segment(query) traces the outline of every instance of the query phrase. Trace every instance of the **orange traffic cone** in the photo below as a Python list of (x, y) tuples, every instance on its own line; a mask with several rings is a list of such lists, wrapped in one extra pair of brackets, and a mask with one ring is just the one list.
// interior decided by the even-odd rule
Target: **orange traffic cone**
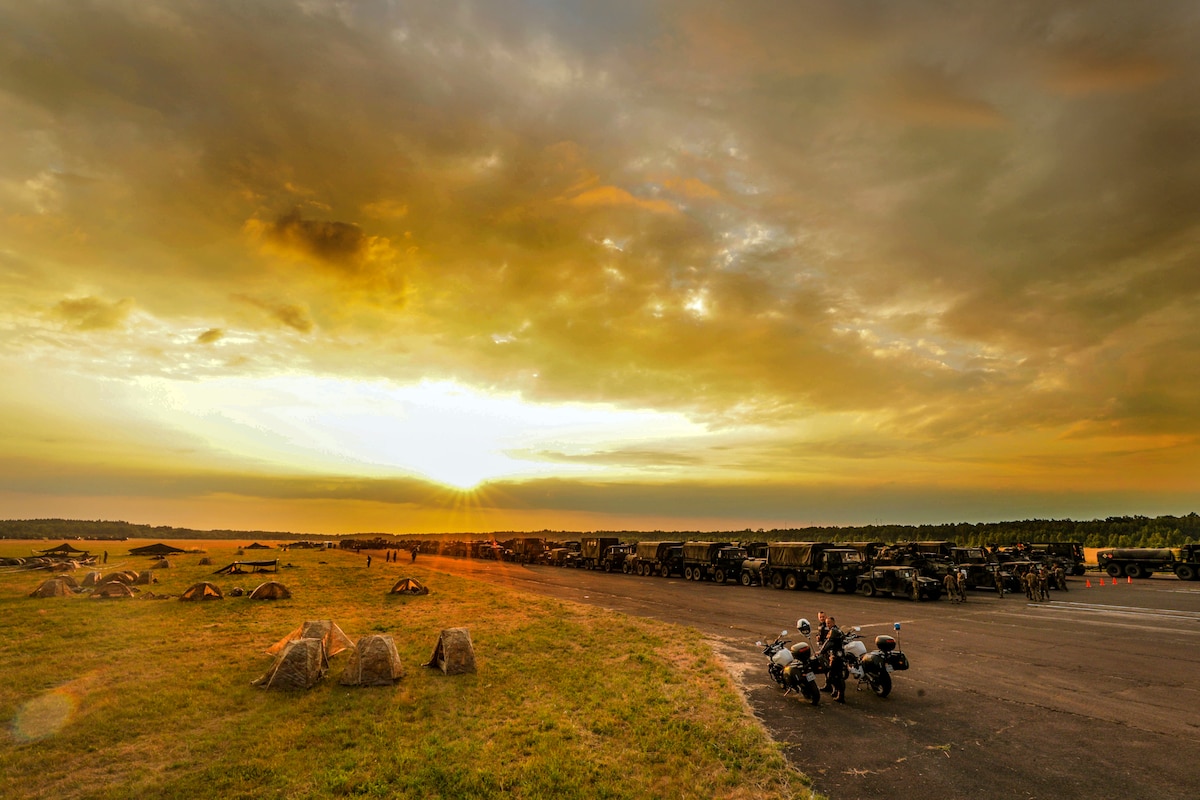
[(1127, 582), (1128, 584), (1132, 584), (1133, 582), (1132, 576), (1127, 576)]
[(1085, 588), (1092, 588), (1092, 585), (1090, 579), (1087, 579)]

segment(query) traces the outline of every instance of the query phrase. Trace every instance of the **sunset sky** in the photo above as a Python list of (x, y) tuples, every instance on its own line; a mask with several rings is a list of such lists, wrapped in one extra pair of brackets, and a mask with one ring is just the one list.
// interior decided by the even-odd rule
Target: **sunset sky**
[(1200, 510), (1200, 9), (1195, 2), (1059, 2), (504, 0), (421, 2), (150, 0), (0, 3), (0, 518), (117, 519), (160, 525), (324, 533), (528, 530), (700, 530), (1176, 514)]

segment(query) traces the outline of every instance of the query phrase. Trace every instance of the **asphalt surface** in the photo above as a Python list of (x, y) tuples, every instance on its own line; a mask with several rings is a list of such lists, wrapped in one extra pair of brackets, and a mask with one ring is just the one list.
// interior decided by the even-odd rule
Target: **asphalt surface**
[[(797, 768), (813, 779), (814, 789), (834, 800), (865, 798), (1142, 798), (1193, 800), (1200, 795), (1200, 584), (1163, 576), (1133, 582), (1071, 578), (1068, 591), (1051, 591), (1051, 602), (1031, 603), (1024, 597), (976, 591), (961, 605), (945, 600), (928, 602), (705, 583), (422, 555), (422, 565), (538, 593), (695, 628), (712, 643), (757, 716)], [(834, 615), (843, 629), (859, 625), (866, 644), (901, 621), (900, 642), (912, 668), (894, 675), (893, 693), (884, 700), (850, 682), (845, 705), (824, 700), (816, 707), (783, 693), (769, 680), (758, 640), (771, 640), (783, 628), (794, 634), (799, 615), (814, 621), (818, 610)]]

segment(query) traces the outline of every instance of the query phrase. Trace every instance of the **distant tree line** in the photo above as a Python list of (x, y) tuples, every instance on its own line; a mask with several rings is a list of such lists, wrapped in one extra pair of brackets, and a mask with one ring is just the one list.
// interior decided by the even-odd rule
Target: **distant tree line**
[[(735, 532), (689, 531), (551, 531), (529, 532), (507, 531), (468, 535), (458, 533), (424, 534), (436, 538), (493, 538), (498, 540), (533, 535), (566, 542), (584, 535), (616, 536), (625, 540), (860, 541), (912, 541), (949, 540), (965, 546), (1010, 545), (1019, 542), (1079, 541), (1086, 547), (1173, 547), (1200, 540), (1200, 515), (1193, 511), (1185, 516), (1126, 516), (1084, 521), (1039, 519), (989, 523), (954, 523), (931, 525), (820, 526), (785, 529), (747, 529)], [(128, 538), (187, 539), (245, 539), (298, 540), (316, 538), (339, 538), (308, 533), (220, 530), (202, 531), (177, 527), (140, 525), (122, 521), (40, 519), (0, 521), (0, 538), (83, 539), (119, 540)], [(355, 534), (381, 541), (394, 541), (399, 534)]]

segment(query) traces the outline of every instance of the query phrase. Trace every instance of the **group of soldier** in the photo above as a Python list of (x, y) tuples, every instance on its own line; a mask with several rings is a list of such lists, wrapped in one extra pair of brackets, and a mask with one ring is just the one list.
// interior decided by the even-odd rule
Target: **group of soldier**
[[(1066, 591), (1067, 584), (1065, 571), (1061, 565), (1048, 566), (1041, 565), (1018, 575), (1018, 580), (1028, 600), (1036, 602), (1049, 601), (1049, 590), (1051, 586)], [(944, 592), (948, 598), (957, 603), (966, 602), (967, 579), (965, 570), (955, 569), (949, 571), (943, 579)], [(995, 586), (997, 594), (1003, 598), (1007, 590), (1002, 572), (995, 570)]]

